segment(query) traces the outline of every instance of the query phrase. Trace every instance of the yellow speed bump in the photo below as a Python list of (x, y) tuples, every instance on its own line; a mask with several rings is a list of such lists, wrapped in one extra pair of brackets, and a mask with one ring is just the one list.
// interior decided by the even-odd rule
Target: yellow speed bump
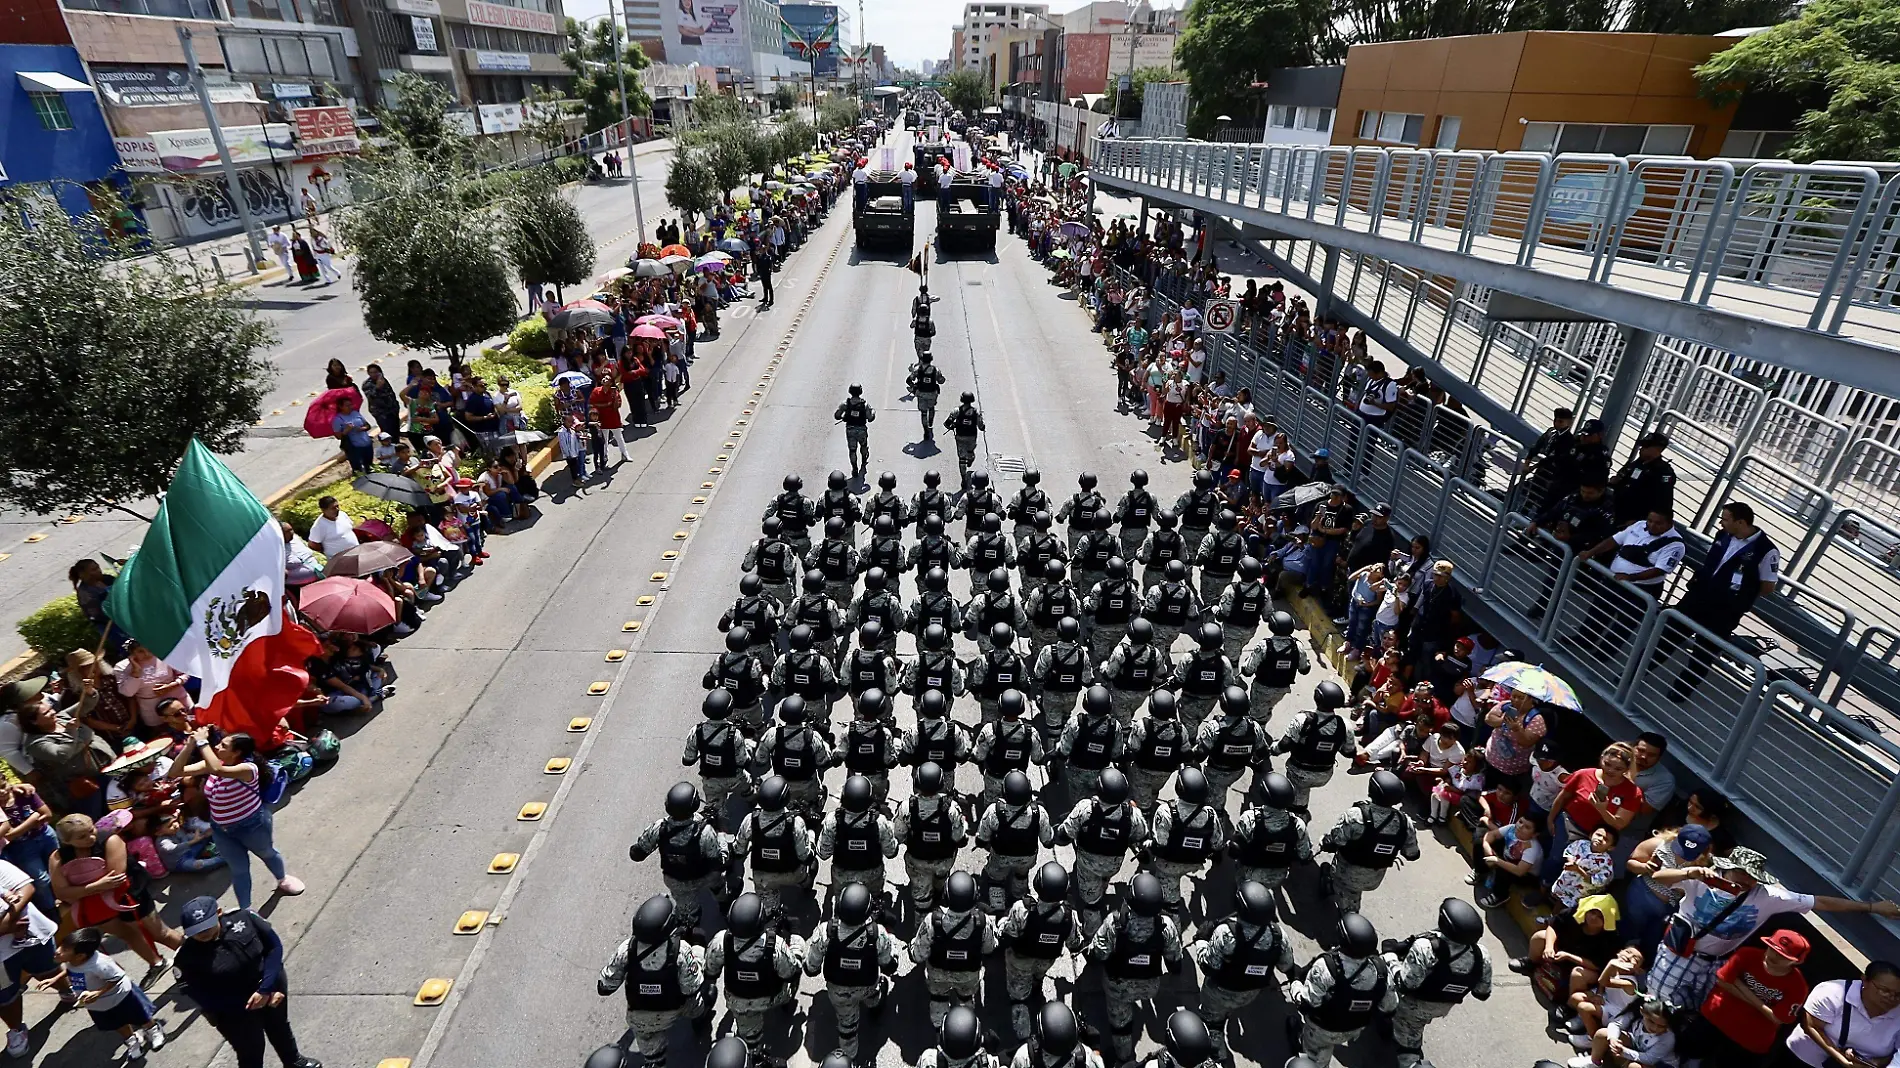
[(708, 474), (716, 475), (721, 474), (723, 469), (719, 467), (713, 467), (708, 470)]
[(284, 410), (282, 409), (272, 409), (270, 415), (284, 415)]
[(604, 661), (610, 663), (617, 663), (623, 661), (628, 653), (623, 649), (612, 649), (605, 654)]
[(523, 805), (517, 815), (517, 821), (531, 822), (541, 820), (546, 812), (548, 805), (544, 802), (530, 802)]
[(45, 540), (48, 535), (44, 532), (37, 532), (27, 536), (24, 540), (27, 543), (36, 543)]
[(610, 682), (604, 680), (594, 682), (590, 684), (587, 690), (588, 695), (593, 696), (598, 696), (607, 693), (610, 687)]
[(410, 1068), (412, 1062), (410, 1058), (386, 1058), (379, 1061), (376, 1068)]
[(692, 503), (696, 505), (702, 505), (707, 502), (707, 498), (703, 496), (699, 496), (692, 498)]
[(688, 532), (684, 530), (678, 530), (673, 533), (672, 539), (676, 541), (684, 541), (688, 536)]
[(668, 550), (662, 553), (663, 560), (672, 561), (678, 559), (680, 553), (676, 550)]
[(568, 722), (567, 731), (571, 733), (582, 733), (589, 729), (591, 725), (591, 718), (587, 717), (575, 717)]
[(414, 1005), (428, 1007), (439, 1006), (444, 1002), (453, 984), (453, 978), (430, 978), (423, 983), (414, 1000)]
[(656, 599), (650, 595), (643, 595), (636, 599), (636, 606), (651, 606)]
[(699, 515), (696, 513), (687, 513), (682, 516), (682, 521), (690, 523), (698, 521)]
[(663, 571), (657, 571), (650, 574), (650, 581), (657, 583), (664, 582), (667, 578), (667, 572)]
[[(762, 393), (758, 391), (754, 391), (751, 396), (758, 397), (762, 396)], [(280, 412), (273, 414), (282, 414)]]
[(11, 553), (0, 553), (0, 562), (10, 558)]
[(544, 767), (544, 774), (553, 775), (563, 774), (570, 767), (571, 759), (563, 756), (549, 759)]
[(623, 632), (636, 632), (640, 630), (642, 625), (641, 621), (637, 620), (630, 620), (624, 622), (621, 628)]
[(454, 933), (458, 935), (471, 935), (478, 934), (487, 921), (490, 913), (480, 910), (469, 910), (460, 915), (453, 928)]
[(709, 489), (714, 487), (715, 483), (711, 481), (703, 481), (701, 487), (703, 489)]
[(505, 874), (511, 872), (519, 862), (519, 854), (513, 853), (499, 853), (492, 858), (486, 872), (492, 874)]
[(59, 520), (60, 525), (69, 525), (78, 523), (83, 521), (83, 516), (76, 514), (69, 514)]
[(730, 458), (728, 454), (719, 454), (714, 458), (719, 462), (727, 462)]

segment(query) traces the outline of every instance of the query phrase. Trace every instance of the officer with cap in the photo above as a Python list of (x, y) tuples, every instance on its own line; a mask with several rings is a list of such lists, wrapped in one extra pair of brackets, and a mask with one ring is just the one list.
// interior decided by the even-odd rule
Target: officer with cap
[[(1010, 1068), (1104, 1068), (1100, 1054), (1082, 1043), (1079, 1021), (1068, 1006), (1058, 1001), (1049, 1001), (1036, 1013), (1034, 1030), (1027, 1034), (1027, 1041), (1018, 1048), (1010, 1063)], [(1019, 1038), (1025, 1029), (1018, 1029)]]
[(1032, 514), (1028, 520), (1018, 524), (1015, 550), (1020, 584), (1027, 597), (1047, 580), (1051, 563), (1067, 563), (1069, 552), (1063, 541), (1052, 533), (1053, 518), (1046, 508)]
[(894, 834), (904, 843), (904, 863), (907, 879), (908, 900), (913, 918), (924, 915), (934, 906), (940, 888), (954, 869), (958, 853), (967, 840), (967, 823), (955, 794), (948, 789), (944, 770), (934, 762), (927, 761), (917, 767), (913, 777), (914, 794), (900, 809), (894, 823)]
[(669, 1032), (676, 1021), (689, 1018), (699, 1033), (710, 1036), (710, 990), (706, 989), (705, 951), (683, 939), (672, 901), (663, 894), (649, 897), (634, 914), (631, 937), (621, 942), (597, 978), (597, 993), (606, 998), (624, 986), (628, 1006), (625, 1024), (634, 1034), (637, 1047), (646, 1065), (664, 1065), (667, 1060)]
[(749, 573), (742, 576), (739, 583), (740, 595), (721, 617), (718, 625), (722, 633), (744, 627), (748, 636), (748, 643), (744, 651), (756, 658), (768, 673), (776, 658), (784, 606), (783, 601), (766, 593), (764, 581), (758, 574)]
[(1201, 542), (1191, 560), (1194, 566), (1200, 569), (1200, 592), (1203, 603), (1216, 605), (1248, 555), (1245, 537), (1238, 531), (1239, 521), (1236, 513), (1225, 509), (1217, 514), (1215, 530)]
[[(1238, 664), (1242, 662), (1242, 654), (1271, 607), (1272, 596), (1261, 576), (1262, 568), (1259, 560), (1251, 556), (1242, 556), (1239, 565), (1239, 577), (1221, 589), (1211, 615), (1221, 624), (1223, 631), (1223, 652)], [(1276, 626), (1283, 612), (1273, 612), (1273, 618)], [(1203, 572), (1203, 595), (1206, 596), (1206, 572)], [(1287, 624), (1291, 629), (1292, 621), (1289, 615)]]
[(1614, 502), (1615, 523), (1618, 529), (1646, 518), (1652, 511), (1672, 515), (1677, 474), (1672, 464), (1662, 455), (1669, 444), (1668, 436), (1658, 431), (1650, 431), (1637, 440), (1637, 454), (1621, 468), (1609, 483)]
[[(265, 919), (247, 908), (225, 913), (214, 898), (202, 895), (186, 902), (181, 911), (182, 942), (173, 959), (180, 984), (236, 1054), (241, 1068), (262, 1068), (266, 1045), (272, 1048), (286, 1068), (323, 1068), (318, 1060), (302, 1055), (289, 1019), (287, 978), (282, 967), (283, 941)], [(10, 942), (8, 986), (14, 1012), (9, 1028), (24, 1036), (20, 1008), (25, 976), (59, 993), (62, 1003), (54, 1012), (68, 1008), (74, 992), (53, 954), (58, 916), (43, 913), (33, 904), (29, 885), (21, 879), (8, 920), (8, 938), (39, 939), (31, 947)], [(41, 687), (30, 682), (9, 684), (5, 692), (8, 708), (29, 704), (41, 693)], [(35, 976), (39, 961), (23, 969), (29, 959), (42, 955), (49, 967)], [(83, 990), (87, 984), (80, 979), (76, 989)]]
[(1027, 699), (1021, 691), (1007, 690), (999, 698), (998, 711), (1001, 718), (978, 729), (971, 756), (981, 770), (983, 778), (982, 804), (985, 808), (1001, 796), (1004, 779), (1011, 771), (1026, 772), (1031, 763), (1042, 764), (1046, 760), (1040, 735), (1035, 727), (1021, 718), (1027, 710)]
[(896, 943), (877, 917), (873, 895), (861, 884), (847, 883), (834, 897), (832, 917), (818, 926), (808, 943), (805, 962), (806, 974), (825, 978), (825, 990), (836, 1015), (839, 1051), (854, 1064), (859, 1063), (859, 1031), (862, 1014), (881, 1010), (890, 989), (889, 976), (897, 970)]
[(1083, 911), (1083, 920), (1090, 933), (1101, 923), (1105, 910), (1104, 898), (1108, 885), (1120, 871), (1130, 853), (1147, 843), (1150, 825), (1140, 809), (1130, 799), (1130, 784), (1121, 771), (1110, 767), (1096, 777), (1093, 795), (1078, 800), (1056, 832), (1055, 844), (1075, 846), (1075, 880)]
[(955, 871), (945, 881), (941, 903), (919, 922), (907, 950), (912, 962), (923, 968), (932, 1026), (941, 1026), (952, 1005), (975, 1005), (982, 991), (981, 972), (984, 960), (999, 946), (993, 920), (980, 906), (975, 878), (969, 872)]
[(1097, 478), (1092, 472), (1083, 472), (1078, 477), (1078, 491), (1063, 503), (1055, 517), (1056, 521), (1066, 524), (1069, 548), (1074, 559), (1082, 535), (1087, 532), (1109, 529), (1109, 517), (1105, 498), (1096, 490)]
[(930, 763), (937, 764), (943, 787), (953, 799), (959, 796), (956, 781), (957, 766), (971, 759), (971, 737), (966, 727), (948, 717), (949, 704), (942, 692), (926, 690), (916, 705), (917, 727), (903, 736), (899, 745), (899, 763), (914, 768)]
[(1270, 771), (1271, 740), (1260, 723), (1251, 718), (1247, 692), (1239, 686), (1229, 686), (1222, 694), (1218, 714), (1203, 721), (1196, 738), (1196, 748), (1205, 755), (1205, 773), (1213, 805), (1217, 809), (1224, 808), (1227, 792), (1251, 769)]
[(788, 808), (790, 792), (784, 779), (774, 774), (761, 782), (758, 789), (759, 808), (745, 813), (736, 836), (735, 849), (750, 863), (754, 888), (769, 913), (776, 915), (780, 912), (782, 890), (793, 887), (810, 887), (816, 869), (814, 837), (806, 822)]
[(1164, 1025), (1165, 1041), (1162, 1048), (1149, 1056), (1143, 1063), (1144, 1068), (1210, 1068), (1217, 1063), (1217, 1051), (1212, 1033), (1201, 1015), (1190, 1009), (1179, 1009), (1172, 1014)]
[(702, 704), (703, 719), (688, 733), (681, 764), (690, 767), (697, 766), (701, 777), (701, 790), (712, 826), (719, 828), (726, 826), (726, 809), (731, 798), (748, 794), (752, 783), (746, 769), (753, 759), (753, 744), (729, 718), (734, 698), (728, 690), (716, 689), (707, 694)]
[(1226, 689), (1235, 685), (1240, 680), (1233, 664), (1222, 651), (1224, 636), (1219, 623), (1202, 623), (1195, 635), (1198, 648), (1175, 662), (1170, 678), (1165, 685), (1177, 693), (1177, 710), (1183, 722), (1196, 734)]
[(788, 539), (797, 555), (802, 558), (808, 556), (811, 545), (808, 529), (817, 521), (817, 510), (813, 501), (802, 493), (803, 479), (796, 474), (787, 474), (782, 481), (782, 492), (774, 497), (765, 511), (763, 518), (779, 520), (781, 534)]
[(1325, 786), (1333, 776), (1339, 756), (1351, 752), (1352, 730), (1337, 710), (1346, 703), (1345, 691), (1336, 683), (1329, 680), (1318, 684), (1313, 694), (1315, 710), (1295, 713), (1275, 747), (1275, 752), (1289, 757), (1285, 773), (1296, 791), (1291, 811), (1310, 819), (1309, 798), (1312, 790)]
[(884, 860), (896, 857), (899, 845), (891, 819), (875, 808), (872, 785), (864, 775), (852, 774), (846, 779), (841, 792), (840, 806), (824, 820), (818, 842), (817, 855), (832, 862), (832, 884), (834, 888), (851, 883), (861, 884), (871, 891), (875, 900), (882, 904), (885, 882)]
[(1267, 723), (1280, 702), (1289, 694), (1297, 676), (1310, 673), (1312, 665), (1306, 647), (1294, 637), (1296, 622), (1290, 613), (1276, 610), (1270, 620), (1271, 634), (1248, 649), (1242, 657), (1239, 667), (1240, 674), (1252, 681), (1250, 700), (1253, 718), (1263, 726)]
[(1164, 581), (1146, 594), (1140, 614), (1153, 623), (1158, 646), (1165, 652), (1171, 651), (1175, 639), (1183, 630), (1198, 624), (1204, 609), (1189, 583), (1187, 565), (1180, 561), (1173, 561), (1165, 568)]
[(1271, 890), (1277, 890), (1285, 881), (1294, 865), (1312, 861), (1313, 851), (1306, 821), (1292, 811), (1295, 789), (1285, 775), (1275, 772), (1257, 776), (1246, 807), (1235, 823), (1228, 852), (1238, 867), (1237, 879), (1256, 882)]
[(856, 643), (840, 664), (837, 673), (847, 695), (854, 701), (867, 690), (875, 689), (885, 696), (897, 692), (902, 673), (891, 647), (892, 641), (882, 623), (871, 618), (858, 626)]
[(1124, 560), (1138, 560), (1140, 548), (1147, 539), (1151, 523), (1159, 509), (1158, 503), (1146, 487), (1149, 479), (1145, 470), (1137, 469), (1129, 475), (1130, 488), (1117, 503), (1113, 515), (1114, 521), (1120, 525), (1121, 554)]
[(1006, 517), (1014, 523), (1013, 536), (1020, 541), (1029, 537), (1036, 528), (1036, 518), (1039, 513), (1052, 512), (1053, 506), (1048, 494), (1040, 487), (1041, 473), (1037, 468), (1026, 468), (1021, 477), (1021, 487), (1010, 500), (1006, 509)]
[(1126, 729), (1114, 714), (1112, 695), (1106, 687), (1095, 683), (1084, 694), (1080, 710), (1065, 726), (1055, 744), (1056, 757), (1065, 765), (1067, 775), (1076, 776), (1083, 784), (1093, 784), (1100, 773), (1123, 759), (1123, 745)]
[[(1015, 636), (1025, 633), (1028, 627), (1028, 619), (1020, 602), (1010, 590), (1007, 570), (998, 568), (988, 572), (984, 580), (985, 587), (980, 593), (976, 593), (964, 608), (963, 616), (967, 631), (982, 652), (989, 652), (990, 631), (999, 623), (1007, 623)], [(973, 571), (972, 582), (974, 587), (977, 575)]]
[(822, 813), (824, 790), (822, 776), (826, 770), (842, 762), (821, 733), (806, 722), (807, 703), (795, 693), (780, 703), (777, 711), (781, 722), (762, 733), (754, 759), (760, 773), (768, 772), (780, 778), (785, 785), (790, 806), (815, 824)]
[(905, 666), (900, 687), (913, 698), (913, 703), (921, 702), (924, 694), (934, 690), (953, 700), (967, 692), (963, 666), (953, 653), (949, 633), (939, 626), (931, 625), (924, 628), (916, 658)]
[(1030, 677), (1028, 661), (1015, 649), (1015, 633), (1009, 624), (998, 622), (991, 627), (989, 648), (970, 663), (969, 691), (977, 697), (983, 723), (990, 723), (1000, 718), (999, 701), (1004, 692), (1026, 686)]
[(880, 473), (878, 480), (878, 491), (865, 499), (862, 506), (867, 518), (874, 526), (878, 518), (889, 518), (897, 531), (901, 532), (911, 521), (910, 511), (904, 498), (897, 492), (898, 480), (893, 472), (885, 471)]
[(1278, 922), (1276, 901), (1272, 890), (1258, 882), (1242, 881), (1235, 889), (1235, 915), (1214, 925), (1202, 938), (1187, 947), (1203, 974), (1199, 1009), (1221, 1060), (1231, 1060), (1225, 1034), (1227, 1020), (1254, 1003), (1263, 991), (1278, 987), (1277, 972), (1291, 979), (1298, 972), (1290, 940)]
[(892, 642), (903, 627), (900, 576), (907, 566), (905, 550), (893, 521), (887, 515), (873, 519), (871, 539), (858, 558), (858, 567), (866, 589), (851, 606), (850, 621), (854, 627), (868, 619), (877, 619), (884, 624)]
[(709, 691), (725, 691), (731, 699), (728, 714), (749, 735), (755, 736), (763, 725), (763, 705), (768, 679), (765, 667), (752, 651), (754, 644), (750, 630), (743, 625), (728, 629), (725, 638), (726, 651), (718, 656), (702, 677), (702, 687)]
[(1011, 1004), (1013, 1030), (1018, 1038), (1033, 1038), (1030, 1030), (1032, 1003), (1043, 1001), (1042, 981), (1055, 962), (1067, 952), (1081, 952), (1086, 939), (1078, 914), (1067, 902), (1069, 873), (1053, 859), (1040, 866), (1034, 880), (1035, 898), (1015, 900), (999, 925), (998, 935), (1004, 949), (1006, 991)]
[[(1172, 667), (1164, 650), (1155, 643), (1155, 629), (1148, 620), (1137, 617), (1128, 624), (1125, 636), (1102, 663), (1097, 676), (1110, 691), (1113, 714), (1125, 726), (1131, 723), (1137, 711), (1170, 676)], [(1098, 593), (1103, 589), (1104, 583), (1097, 586)]]
[(856, 525), (863, 520), (862, 508), (855, 494), (850, 491), (850, 482), (843, 471), (833, 470), (827, 475), (827, 488), (814, 502), (817, 523), (827, 523), (835, 518), (844, 523), (844, 539), (856, 544)]
[(969, 537), (964, 550), (965, 560), (970, 572), (972, 598), (978, 595), (980, 583), (985, 581), (991, 575), (1001, 571), (1007, 578), (1008, 569), (1016, 564), (1015, 546), (1001, 530), (1001, 517), (995, 513), (983, 512), (973, 517), (978, 530)]
[(979, 819), (975, 836), (978, 846), (989, 852), (984, 870), (988, 908), (999, 916), (1007, 911), (1009, 903), (1023, 898), (1027, 894), (1029, 870), (1035, 866), (1040, 850), (1053, 845), (1055, 824), (1045, 809), (1036, 799), (1027, 775), (1020, 771), (1012, 771), (1004, 779), (1002, 796), (987, 807)]
[(982, 414), (976, 406), (974, 393), (965, 391), (961, 394), (959, 407), (954, 410), (943, 424), (943, 428), (952, 433), (958, 460), (960, 476), (967, 486), (970, 471), (975, 459), (978, 435), (987, 429)]
[(1404, 784), (1395, 773), (1382, 769), (1371, 775), (1367, 799), (1354, 803), (1323, 838), (1320, 849), (1334, 855), (1334, 862), (1321, 865), (1322, 885), (1335, 899), (1343, 913), (1358, 913), (1363, 893), (1379, 888), (1387, 871), (1401, 861), (1416, 861), (1420, 855), (1415, 827), (1401, 807), (1405, 794)]
[(810, 563), (823, 577), (823, 593), (837, 606), (850, 605), (853, 601), (859, 570), (858, 566), (859, 554), (842, 518), (834, 517), (824, 521), (822, 540), (814, 547)]
[(1180, 886), (1181, 877), (1199, 875), (1206, 865), (1225, 845), (1226, 831), (1223, 815), (1210, 803), (1211, 795), (1207, 778), (1201, 770), (1192, 766), (1180, 768), (1175, 777), (1175, 798), (1158, 801), (1152, 823), (1152, 837), (1148, 846), (1150, 866), (1159, 880), (1168, 909), (1186, 917)]
[(744, 1042), (756, 1062), (774, 1068), (784, 1068), (785, 1060), (769, 1056), (763, 1044), (767, 1016), (777, 1008), (791, 1005), (797, 990), (797, 979), (806, 965), (806, 944), (798, 935), (783, 932), (771, 921), (759, 896), (748, 892), (735, 899), (728, 912), (725, 932), (712, 940), (706, 951), (706, 972), (709, 982), (723, 982), (726, 1005), (736, 1036)]
[[(748, 549), (741, 563), (742, 571), (756, 576), (762, 585), (759, 592), (772, 598), (782, 608), (796, 596), (795, 585), (804, 567), (798, 538), (786, 536), (783, 522), (777, 515), (768, 514), (762, 522), (762, 534)], [(809, 552), (809, 538), (803, 538), (804, 551)]]
[(1570, 469), (1562, 480), (1563, 495), (1574, 492), (1576, 487), (1587, 484), (1608, 485), (1611, 471), (1611, 455), (1603, 440), (1606, 428), (1602, 420), (1594, 417), (1584, 421), (1579, 427), (1575, 445), (1570, 455)]
[(1183, 966), (1183, 945), (1174, 920), (1163, 912), (1164, 902), (1161, 881), (1147, 871), (1136, 875), (1119, 909), (1096, 929), (1086, 955), (1103, 965), (1111, 1050), (1118, 1066), (1134, 1061), (1137, 1026), (1134, 1018), (1139, 1004), (1157, 999), (1164, 965), (1177, 973)]
[(946, 1011), (932, 1022), (938, 1028), (938, 1040), (934, 1047), (923, 1052), (916, 1061), (916, 1068), (1002, 1068), (1000, 1060), (985, 1050), (983, 1042), (983, 1028), (975, 1011), (968, 1006), (960, 1005)]
[(910, 504), (910, 516), (920, 531), (924, 530), (928, 520), (933, 517), (946, 526), (954, 512), (954, 502), (951, 496), (941, 490), (941, 474), (935, 470), (925, 471), (923, 478), (924, 487), (912, 497)]
[(868, 439), (868, 424), (876, 418), (874, 409), (863, 399), (863, 385), (853, 384), (848, 389), (849, 397), (834, 411), (834, 420), (844, 424), (847, 441), (847, 446), (853, 477), (863, 477), (868, 471), (869, 456)]
[(1194, 733), (1178, 719), (1176, 698), (1170, 691), (1159, 690), (1150, 695), (1145, 715), (1135, 720), (1131, 725), (1126, 746), (1133, 797), (1140, 810), (1153, 817), (1159, 792), (1195, 752)]
[[(1103, 577), (1089, 586), (1083, 601), (1083, 625), (1090, 644), (1091, 662), (1103, 666), (1130, 631), (1141, 605), (1142, 595), (1136, 583), (1128, 577), (1126, 566), (1120, 557), (1112, 556), (1106, 562)], [(1152, 638), (1152, 626), (1147, 631)], [(1109, 677), (1105, 668), (1103, 677)]]
[[(1000, 534), (1004, 517), (1005, 505), (1000, 495), (993, 487), (989, 471), (979, 470), (970, 473), (964, 494), (957, 503), (958, 510), (965, 520), (967, 538), (979, 532), (993, 529)], [(1003, 535), (1003, 543), (1013, 551), (1013, 542), (1007, 535)], [(986, 518), (993, 515), (997, 519), (993, 528), (986, 522)]]
[[(965, 630), (962, 606), (950, 592), (948, 573), (945, 568), (933, 566), (921, 572), (921, 590), (906, 614), (907, 628), (914, 637), (919, 638), (929, 626), (938, 626), (951, 635)], [(932, 535), (926, 535), (924, 540), (928, 541)]]
[(1028, 588), (1024, 598), (1024, 610), (1030, 622), (1031, 653), (1039, 653), (1058, 640), (1057, 631), (1064, 619), (1071, 619), (1077, 622), (1076, 635), (1080, 639), (1080, 627), (1084, 600), (1067, 578), (1067, 567), (1061, 560), (1052, 560), (1044, 567), (1041, 584)]
[(1223, 499), (1218, 490), (1213, 471), (1204, 468), (1193, 474), (1193, 488), (1181, 495), (1174, 504), (1173, 513), (1178, 518), (1181, 533), (1185, 543), (1186, 559), (1196, 562), (1200, 544), (1207, 537), (1216, 518), (1223, 509)]
[(1154, 517), (1155, 529), (1149, 533), (1137, 552), (1136, 559), (1143, 565), (1142, 586), (1144, 592), (1160, 583), (1168, 563), (1177, 560), (1190, 561), (1184, 538), (1177, 529), (1178, 519), (1170, 512), (1163, 511)]
[(1490, 997), (1492, 988), (1491, 963), (1487, 950), (1480, 944), (1484, 930), (1483, 918), (1471, 904), (1461, 899), (1448, 897), (1441, 902), (1436, 929), (1386, 946), (1399, 1001), (1391, 1022), (1393, 1042), (1398, 1048), (1397, 1068), (1418, 1068), (1425, 1063), (1422, 1049), (1423, 1031), (1429, 1023), (1447, 1016), (1468, 994), (1482, 1001)]
[(1349, 912), (1339, 920), (1334, 946), (1308, 964), (1301, 979), (1291, 984), (1289, 1002), (1299, 1013), (1288, 1018), (1289, 1031), (1297, 1030), (1297, 1048), (1319, 1068), (1330, 1068), (1334, 1047), (1353, 1042), (1367, 1025), (1396, 1011), (1397, 993), (1390, 979), (1388, 962), (1378, 953), (1378, 937), (1372, 924), (1356, 912)]
[(810, 647), (820, 653), (826, 660), (835, 662), (837, 658), (837, 639), (844, 626), (844, 615), (836, 600), (827, 593), (827, 580), (824, 572), (815, 568), (806, 572), (802, 580), (804, 593), (787, 605), (787, 617), (794, 633), (803, 626), (809, 635)]
[(678, 782), (669, 790), (665, 803), (666, 815), (649, 825), (629, 848), (629, 857), (638, 864), (657, 851), (660, 855), (663, 882), (674, 903), (672, 913), (682, 929), (697, 929), (700, 915), (699, 895), (711, 891), (723, 909), (729, 898), (726, 893), (727, 843), (711, 821), (702, 817), (699, 793), (690, 782)]
[(881, 808), (885, 805), (889, 791), (889, 773), (901, 759), (904, 733), (895, 726), (895, 716), (890, 698), (880, 688), (872, 687), (859, 694), (855, 701), (856, 717), (849, 726), (841, 746), (847, 775), (862, 776), (870, 783), (872, 802)]
[(907, 370), (906, 388), (916, 401), (921, 419), (924, 441), (934, 441), (935, 411), (946, 379), (941, 370), (935, 366), (929, 348), (930, 336), (934, 334), (935, 328), (927, 312), (914, 320), (913, 327), (916, 332), (917, 359)]

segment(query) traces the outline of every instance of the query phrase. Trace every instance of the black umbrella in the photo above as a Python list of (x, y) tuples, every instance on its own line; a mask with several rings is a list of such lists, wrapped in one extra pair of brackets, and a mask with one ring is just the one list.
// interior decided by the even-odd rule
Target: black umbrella
[(433, 502), (427, 491), (414, 480), (406, 476), (389, 473), (370, 473), (352, 481), (352, 488), (369, 496), (410, 507), (421, 508), (430, 506)]

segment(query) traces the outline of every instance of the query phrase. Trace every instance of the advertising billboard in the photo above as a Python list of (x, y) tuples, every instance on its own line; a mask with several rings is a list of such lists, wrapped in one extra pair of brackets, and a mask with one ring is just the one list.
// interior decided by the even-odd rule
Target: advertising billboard
[(467, 0), (468, 21), (475, 25), (548, 34), (558, 34), (560, 30), (559, 20), (552, 13), (479, 0)]
[(350, 108), (343, 106), (292, 109), (291, 114), (301, 155), (306, 158), (355, 153), (361, 149), (356, 127)]

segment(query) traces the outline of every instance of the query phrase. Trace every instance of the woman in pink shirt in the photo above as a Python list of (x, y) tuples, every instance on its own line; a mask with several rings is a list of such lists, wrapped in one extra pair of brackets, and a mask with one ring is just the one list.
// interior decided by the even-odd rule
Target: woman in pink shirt
[(156, 727), (161, 724), (156, 711), (160, 699), (175, 698), (184, 702), (189, 709), (193, 700), (185, 688), (185, 676), (160, 660), (150, 651), (134, 641), (128, 645), (128, 658), (115, 672), (119, 693), (135, 702), (141, 723), (147, 727)]

